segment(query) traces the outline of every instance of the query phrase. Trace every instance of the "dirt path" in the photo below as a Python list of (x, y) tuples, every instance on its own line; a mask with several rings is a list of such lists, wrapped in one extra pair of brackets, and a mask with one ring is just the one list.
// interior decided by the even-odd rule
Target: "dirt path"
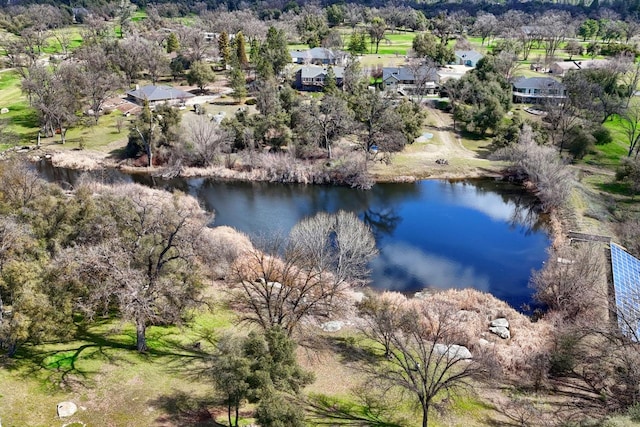
[(435, 108), (429, 106), (428, 110), (429, 118), (435, 123), (430, 127), (438, 137), (438, 139), (441, 143), (441, 149), (444, 154), (459, 158), (475, 159), (479, 156), (474, 152), (464, 147), (461, 139), (458, 134), (453, 132), (453, 122), (450, 116)]
[[(497, 166), (488, 160), (483, 158), (476, 152), (465, 147), (460, 137), (453, 130), (453, 124), (451, 116), (431, 106), (428, 106), (425, 133), (412, 144), (408, 145), (403, 152), (393, 156), (391, 164), (377, 163), (370, 169), (377, 181), (409, 181), (417, 179), (434, 178), (470, 178), (497, 174), (499, 170)], [(449, 164), (439, 164), (435, 162), (439, 159), (445, 159)], [(430, 139), (424, 136), (431, 133)]]

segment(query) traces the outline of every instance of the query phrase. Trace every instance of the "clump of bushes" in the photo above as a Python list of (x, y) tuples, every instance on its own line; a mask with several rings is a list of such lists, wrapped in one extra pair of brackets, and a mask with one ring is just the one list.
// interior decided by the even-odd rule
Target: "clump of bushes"
[(548, 211), (563, 207), (569, 197), (573, 184), (573, 176), (559, 157), (557, 152), (554, 148), (537, 144), (530, 126), (524, 125), (520, 133), (519, 142), (496, 151), (492, 157), (497, 160), (504, 160), (512, 162), (511, 171), (512, 175), (518, 179), (529, 181), (535, 189), (544, 209)]

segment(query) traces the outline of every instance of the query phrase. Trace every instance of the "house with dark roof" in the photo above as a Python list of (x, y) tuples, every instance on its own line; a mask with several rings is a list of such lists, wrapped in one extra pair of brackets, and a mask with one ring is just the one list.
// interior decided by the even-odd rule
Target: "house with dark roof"
[(150, 107), (166, 102), (172, 105), (184, 105), (187, 99), (195, 96), (188, 92), (177, 89), (170, 86), (163, 86), (148, 85), (140, 87), (136, 86), (136, 89), (128, 91), (126, 93), (129, 100), (143, 106), (146, 101)]
[(454, 53), (455, 59), (455, 64), (460, 65), (464, 65), (470, 67), (476, 67), (478, 61), (483, 58), (483, 55), (478, 52), (474, 50), (456, 50)]
[(342, 65), (346, 56), (343, 52), (335, 52), (329, 49), (318, 47), (307, 50), (302, 50), (290, 51), (293, 63), (300, 64), (327, 65)]
[(414, 72), (414, 70), (408, 67), (383, 67), (382, 84), (385, 90), (396, 90), (404, 93), (414, 91), (419, 85), (426, 94), (433, 94), (437, 92), (439, 85), (440, 78), (435, 68), (431, 67), (423, 67)]
[(513, 92), (513, 102), (520, 103), (535, 103), (554, 102), (559, 103), (567, 97), (567, 91), (565, 86), (555, 79), (548, 77), (519, 77), (514, 80), (512, 84)]
[(327, 76), (330, 68), (332, 69), (336, 79), (336, 86), (341, 87), (343, 83), (344, 73), (344, 67), (326, 67), (310, 65), (301, 67), (296, 73), (296, 86), (299, 90), (310, 91), (318, 91), (323, 89), (326, 83)]

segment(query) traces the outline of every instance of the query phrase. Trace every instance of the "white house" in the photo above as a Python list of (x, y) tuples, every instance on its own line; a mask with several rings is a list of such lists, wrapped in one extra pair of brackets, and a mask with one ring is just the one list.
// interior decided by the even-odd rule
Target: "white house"
[(514, 80), (512, 84), (513, 88), (513, 101), (517, 103), (542, 103), (551, 101), (558, 103), (567, 97), (567, 91), (565, 86), (558, 81), (550, 77), (519, 77)]
[[(316, 91), (321, 90), (325, 86), (327, 77), (329, 72), (329, 67), (310, 65), (301, 67), (296, 73), (296, 85), (299, 90)], [(337, 86), (342, 86), (344, 74), (344, 67), (335, 66), (331, 68), (335, 76)]]
[(440, 78), (435, 68), (429, 67), (423, 67), (414, 72), (410, 67), (383, 67), (383, 71), (382, 82), (385, 89), (398, 90), (407, 90), (411, 91), (415, 89), (417, 85), (422, 85), (422, 89), (428, 94), (432, 94), (436, 92), (438, 88)]
[(478, 52), (474, 50), (456, 50), (454, 53), (456, 59), (455, 63), (458, 65), (463, 65), (471, 67), (476, 67), (478, 61), (483, 58), (483, 55)]

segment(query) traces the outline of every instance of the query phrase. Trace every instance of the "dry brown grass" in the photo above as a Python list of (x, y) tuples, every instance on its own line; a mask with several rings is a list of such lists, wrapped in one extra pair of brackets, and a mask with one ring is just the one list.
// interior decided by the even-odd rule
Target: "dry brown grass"
[[(471, 289), (457, 290), (453, 289), (428, 295), (425, 300), (432, 305), (450, 305), (458, 310), (458, 316), (465, 341), (459, 344), (467, 346), (472, 352), (483, 346), (490, 346), (499, 365), (506, 374), (515, 374), (520, 376), (532, 367), (532, 357), (549, 350), (553, 343), (552, 338), (552, 323), (542, 320), (534, 323), (526, 316), (512, 308), (506, 303), (489, 294)], [(505, 317), (509, 321), (511, 336), (509, 340), (504, 340), (488, 331), (490, 321), (499, 317)], [(480, 339), (488, 340), (489, 344), (481, 344)]]

